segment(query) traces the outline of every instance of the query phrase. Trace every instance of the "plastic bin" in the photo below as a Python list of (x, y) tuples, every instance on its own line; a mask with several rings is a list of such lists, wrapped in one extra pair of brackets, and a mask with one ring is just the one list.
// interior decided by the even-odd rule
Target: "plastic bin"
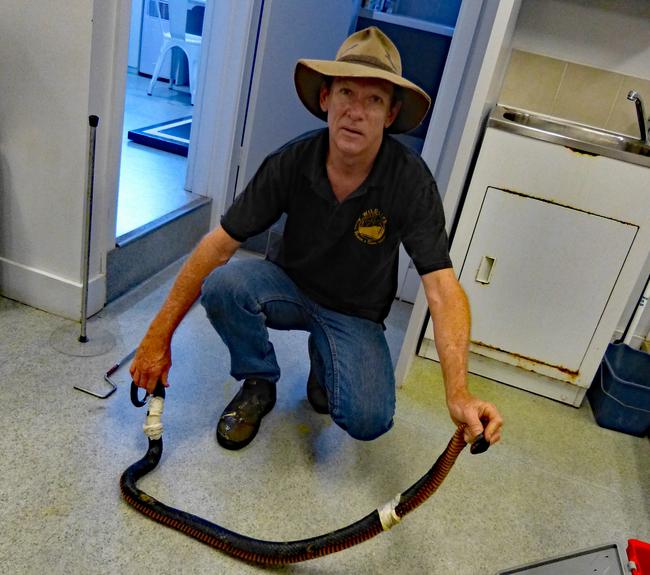
[(609, 344), (600, 367), (587, 393), (596, 422), (602, 427), (637, 436), (644, 436), (650, 433), (650, 354), (635, 349), (625, 344)]
[(629, 561), (634, 563), (635, 567), (631, 570), (633, 575), (650, 575), (650, 544), (645, 542), (634, 539), (628, 540), (627, 553)]

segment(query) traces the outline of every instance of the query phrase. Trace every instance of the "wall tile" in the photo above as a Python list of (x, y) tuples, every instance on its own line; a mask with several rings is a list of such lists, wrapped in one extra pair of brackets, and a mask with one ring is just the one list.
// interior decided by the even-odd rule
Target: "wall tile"
[(553, 107), (552, 114), (559, 117), (568, 118), (578, 122), (600, 127), (605, 127), (621, 85), (623, 77), (619, 74), (595, 68), (572, 63), (568, 63), (566, 71), (559, 88)]
[(518, 50), (513, 50), (511, 58), (499, 100), (502, 104), (530, 110), (542, 113), (551, 113), (555, 97), (567, 63), (560, 60)]
[(609, 118), (605, 126), (606, 129), (616, 132), (627, 134), (637, 138), (641, 137), (634, 103), (626, 99), (627, 95), (631, 89), (638, 91), (645, 105), (646, 117), (650, 114), (650, 80), (642, 79), (624, 75)]
[(511, 58), (499, 99), (499, 103), (584, 123), (619, 133), (640, 137), (635, 107), (625, 96), (632, 89), (638, 90), (646, 106), (646, 115), (650, 115), (650, 80), (625, 75), (514, 49)]

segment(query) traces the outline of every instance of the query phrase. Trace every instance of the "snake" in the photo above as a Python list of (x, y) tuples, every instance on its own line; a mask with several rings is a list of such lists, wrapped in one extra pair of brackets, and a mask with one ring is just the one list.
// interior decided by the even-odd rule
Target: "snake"
[[(205, 519), (167, 505), (141, 490), (137, 485), (138, 481), (157, 467), (163, 454), (163, 442), (162, 435), (158, 438), (148, 438), (148, 449), (143, 457), (128, 467), (121, 475), (120, 486), (122, 496), (129, 505), (156, 522), (181, 532), (211, 547), (248, 563), (271, 566), (278, 566), (310, 560), (334, 553), (366, 541), (389, 529), (430, 497), (444, 481), (456, 460), (467, 444), (464, 438), (464, 425), (459, 425), (444, 450), (429, 470), (417, 481), (392, 501), (345, 527), (320, 535), (299, 540), (285, 541), (271, 541), (258, 539), (235, 532)], [(131, 383), (131, 402), (138, 407), (145, 406), (147, 398), (156, 397), (164, 399), (165, 389), (160, 382), (151, 396), (146, 395), (144, 400), (138, 399), (138, 387)], [(490, 445), (482, 434), (469, 447), (473, 454), (483, 453)]]

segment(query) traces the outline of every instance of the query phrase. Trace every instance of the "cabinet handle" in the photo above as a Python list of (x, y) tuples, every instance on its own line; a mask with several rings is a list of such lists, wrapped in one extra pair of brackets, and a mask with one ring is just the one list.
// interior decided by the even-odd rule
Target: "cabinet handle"
[(496, 260), (495, 258), (488, 256), (483, 256), (480, 263), (476, 276), (475, 281), (486, 285), (490, 283), (491, 277)]

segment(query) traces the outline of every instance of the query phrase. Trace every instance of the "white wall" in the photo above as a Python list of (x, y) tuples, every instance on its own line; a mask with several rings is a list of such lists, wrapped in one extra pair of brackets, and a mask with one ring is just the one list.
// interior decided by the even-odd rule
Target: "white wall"
[(0, 284), (3, 295), (63, 314), (70, 311), (66, 301), (79, 290), (83, 205), (84, 171), (87, 137), (92, 8), (89, 2), (68, 2), (63, 10), (58, 3), (3, 2), (0, 50), (2, 57), (2, 96), (0, 100), (0, 164), (2, 172), (0, 183)]
[[(102, 9), (95, 15), (93, 3), (86, 0), (72, 0), (64, 4), (44, 2), (3, 2), (0, 36), (0, 53), (2, 57), (2, 91), (0, 99), (0, 294), (45, 310), (78, 320), (80, 316), (82, 260), (83, 215), (87, 168), (88, 114), (102, 114), (111, 107), (108, 101), (115, 95), (105, 88), (112, 83), (110, 69), (115, 55), (110, 47), (115, 29), (106, 23), (106, 17), (114, 21), (122, 2), (97, 2)], [(95, 216), (98, 221), (92, 260), (89, 311), (97, 311), (103, 304), (104, 281), (101, 271), (106, 236), (104, 218)], [(105, 198), (107, 140), (98, 131), (99, 191), (96, 186), (96, 213), (105, 213), (114, 198)], [(91, 113), (88, 103), (91, 99), (95, 102)], [(93, 51), (93, 34), (97, 42)]]
[(650, 2), (646, 0), (523, 0), (513, 43), (514, 48), (634, 76), (650, 79)]

